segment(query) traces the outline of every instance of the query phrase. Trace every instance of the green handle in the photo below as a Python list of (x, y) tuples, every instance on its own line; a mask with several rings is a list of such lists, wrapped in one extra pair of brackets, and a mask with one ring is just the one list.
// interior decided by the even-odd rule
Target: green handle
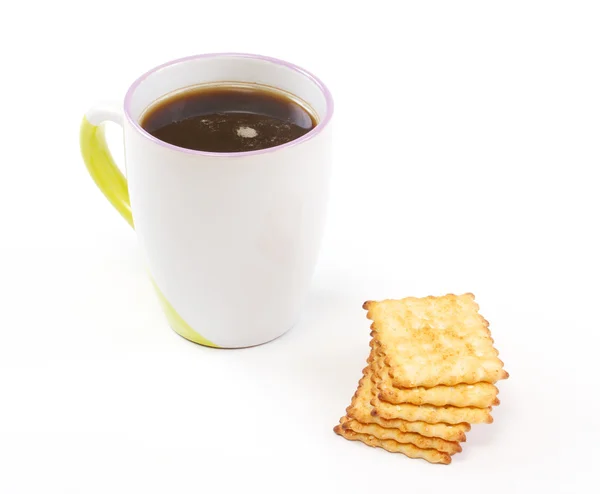
[(120, 113), (106, 108), (94, 108), (88, 112), (81, 123), (80, 134), (80, 147), (84, 162), (93, 180), (108, 200), (128, 223), (133, 228), (133, 218), (131, 210), (127, 180), (116, 165), (107, 146), (103, 123), (108, 120), (122, 125), (122, 118)]

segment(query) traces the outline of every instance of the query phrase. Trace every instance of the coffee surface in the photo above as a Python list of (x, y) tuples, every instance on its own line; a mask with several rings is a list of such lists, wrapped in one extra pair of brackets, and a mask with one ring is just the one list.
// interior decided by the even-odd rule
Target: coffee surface
[(212, 152), (239, 152), (259, 150), (276, 146), (295, 140), (310, 131), (317, 123), (311, 112), (287, 93), (265, 86), (254, 84), (221, 83), (217, 85), (202, 85), (165, 97), (149, 107), (142, 116), (141, 123), (142, 128), (155, 137), (170, 144), (189, 149)]

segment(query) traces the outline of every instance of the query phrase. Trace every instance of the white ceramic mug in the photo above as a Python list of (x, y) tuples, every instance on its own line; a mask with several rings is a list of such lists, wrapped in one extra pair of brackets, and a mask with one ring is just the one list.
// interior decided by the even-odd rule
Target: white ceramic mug
[[(122, 107), (96, 106), (87, 112), (81, 127), (81, 149), (88, 170), (104, 194), (136, 231), (155, 287), (172, 328), (185, 338), (204, 345), (228, 348), (247, 347), (267, 342), (283, 334), (297, 322), (308, 291), (318, 254), (324, 223), (331, 163), (331, 124), (333, 101), (329, 91), (319, 79), (299, 67), (277, 59), (247, 54), (207, 54), (172, 61), (151, 70), (137, 79), (128, 90)], [(236, 153), (210, 153), (182, 148), (160, 141), (141, 128), (139, 121), (144, 110), (155, 101), (176, 90), (204, 83), (224, 81), (258, 83), (288, 91), (310, 105), (318, 118), (317, 126), (302, 137), (282, 145), (262, 150)], [(126, 179), (114, 164), (106, 145), (102, 124), (108, 120), (120, 124), (124, 131)]]

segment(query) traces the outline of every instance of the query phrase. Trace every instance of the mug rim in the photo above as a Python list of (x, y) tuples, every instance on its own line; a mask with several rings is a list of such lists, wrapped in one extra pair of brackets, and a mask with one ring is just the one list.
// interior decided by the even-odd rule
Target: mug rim
[[(157, 66), (144, 73), (133, 82), (127, 91), (124, 101), (124, 115), (128, 122), (147, 139), (163, 147), (180, 152), (200, 156), (223, 157), (241, 157), (264, 154), (277, 151), (286, 148), (298, 145), (315, 137), (326, 127), (333, 115), (334, 105), (332, 96), (328, 88), (318, 77), (306, 70), (292, 63), (279, 59), (262, 55), (246, 53), (225, 52), (223, 53), (210, 53), (194, 55), (172, 60)], [(156, 72), (166, 67), (194, 60), (217, 57), (227, 57), (250, 58), (269, 62), (286, 67), (302, 75), (314, 83), (324, 95), (326, 102), (326, 111), (323, 119), (319, 121), (315, 127), (301, 137), (273, 147), (257, 150), (237, 152), (213, 152), (190, 149), (170, 144), (155, 137), (148, 132), (132, 117), (130, 109), (133, 96), (136, 90), (145, 79)]]

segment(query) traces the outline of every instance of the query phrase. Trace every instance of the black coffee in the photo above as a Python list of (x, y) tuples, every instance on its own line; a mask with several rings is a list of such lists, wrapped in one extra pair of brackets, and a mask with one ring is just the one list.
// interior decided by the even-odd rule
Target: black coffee
[(283, 144), (296, 139), (310, 131), (317, 123), (315, 117), (308, 110), (286, 93), (266, 86), (251, 84), (221, 83), (213, 85), (200, 86), (168, 96), (154, 104), (146, 111), (141, 120), (141, 126), (152, 135), (161, 140), (180, 147), (196, 150), (215, 152), (239, 152), (263, 149)]

